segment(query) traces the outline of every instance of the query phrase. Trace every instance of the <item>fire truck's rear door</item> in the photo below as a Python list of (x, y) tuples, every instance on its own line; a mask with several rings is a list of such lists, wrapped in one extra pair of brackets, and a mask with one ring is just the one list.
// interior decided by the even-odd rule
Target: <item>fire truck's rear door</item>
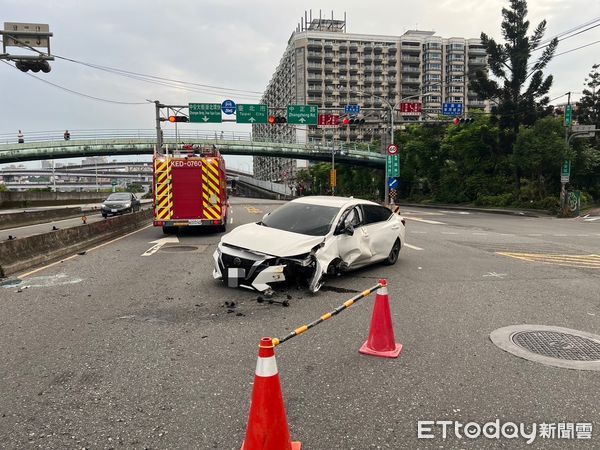
[(173, 217), (173, 219), (197, 219), (202, 217), (202, 169), (198, 166), (179, 166), (173, 165), (172, 170)]

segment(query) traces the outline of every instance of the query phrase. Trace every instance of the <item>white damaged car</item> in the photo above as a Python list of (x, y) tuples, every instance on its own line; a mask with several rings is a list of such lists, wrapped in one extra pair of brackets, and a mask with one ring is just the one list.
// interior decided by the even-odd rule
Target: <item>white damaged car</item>
[(223, 236), (213, 256), (215, 267), (213, 273), (214, 278), (221, 280), (231, 287), (240, 286), (262, 292), (272, 292), (271, 283), (300, 278), (307, 281), (309, 290), (314, 293), (320, 289), (327, 275), (334, 275), (378, 262), (394, 265), (405, 242), (405, 220), (398, 214), (374, 202), (352, 198), (316, 196), (297, 198), (281, 206), (263, 217), (262, 221), (239, 226)]

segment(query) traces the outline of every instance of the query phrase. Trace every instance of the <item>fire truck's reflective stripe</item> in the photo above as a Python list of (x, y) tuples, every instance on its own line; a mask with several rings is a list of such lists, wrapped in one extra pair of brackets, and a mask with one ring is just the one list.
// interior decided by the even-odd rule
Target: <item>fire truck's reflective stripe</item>
[(170, 198), (165, 198), (165, 199), (160, 201), (158, 204), (158, 208), (160, 208), (171, 207), (172, 203), (171, 204)]
[(218, 168), (218, 164), (215, 162), (206, 165), (206, 167), (212, 174), (218, 178), (219, 172)]
[[(221, 206), (217, 203), (218, 204), (213, 204), (212, 200), (211, 202), (211, 197), (205, 192), (204, 191), (203, 196), (205, 203), (210, 207), (216, 210), (220, 213), (221, 209)], [(217, 198), (218, 201), (218, 197), (214, 196)]]
[(212, 184), (218, 186), (220, 184), (217, 176), (216, 178), (213, 174), (209, 173), (208, 174), (208, 181)]
[(206, 202), (203, 204), (204, 208), (204, 215), (209, 219), (215, 220), (220, 218), (220, 217), (211, 210), (209, 205)]
[(173, 205), (172, 200), (172, 192), (170, 180), (171, 172), (171, 167), (169, 159), (154, 160), (155, 178), (155, 215), (157, 219), (167, 220), (172, 217), (172, 209)]
[(218, 194), (219, 189), (218, 188), (218, 183), (216, 187), (210, 180), (207, 180), (207, 183), (211, 190), (212, 190), (211, 194), (212, 193)]

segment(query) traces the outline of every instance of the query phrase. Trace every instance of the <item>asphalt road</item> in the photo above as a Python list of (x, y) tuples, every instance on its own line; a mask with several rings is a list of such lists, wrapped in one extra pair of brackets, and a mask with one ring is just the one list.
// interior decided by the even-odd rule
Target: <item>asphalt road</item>
[[(258, 302), (256, 292), (227, 288), (212, 279), (212, 255), (220, 235), (205, 232), (185, 233), (150, 256), (142, 256), (163, 234), (152, 226), (24, 277), (22, 285), (0, 288), (0, 448), (158, 448), (239, 449), (244, 438), (259, 341), (262, 336), (279, 337), (333, 309), (355, 293), (375, 284), (379, 278), (388, 278), (396, 339), (405, 346), (399, 359), (391, 360), (364, 356), (357, 353), (368, 334), (373, 298), (366, 299), (334, 318), (275, 349), (292, 438), (303, 442), (303, 449), (534, 448), (600, 448), (600, 373), (561, 369), (520, 359), (497, 348), (489, 339), (490, 331), (512, 324), (554, 325), (600, 334), (600, 272), (595, 255), (600, 255), (600, 223), (568, 219), (515, 217), (484, 213), (406, 208), (407, 242), (395, 267), (376, 266), (334, 279), (315, 296), (291, 286), (277, 293), (276, 299), (290, 299), (290, 307)], [(442, 438), (439, 427), (433, 439), (417, 439), (417, 420), (485, 421), (527, 423), (592, 422), (592, 440), (537, 438), (529, 447), (524, 439)], [(278, 202), (236, 200), (231, 227), (259, 219)], [(578, 255), (563, 263), (551, 255)]]

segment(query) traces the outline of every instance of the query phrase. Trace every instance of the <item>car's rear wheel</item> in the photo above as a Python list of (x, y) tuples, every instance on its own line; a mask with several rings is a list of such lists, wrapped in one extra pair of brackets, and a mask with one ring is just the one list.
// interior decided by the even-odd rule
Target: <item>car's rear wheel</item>
[(400, 241), (401, 240), (397, 239), (394, 244), (388, 256), (383, 262), (387, 265), (394, 265), (397, 261), (398, 259), (401, 246)]

